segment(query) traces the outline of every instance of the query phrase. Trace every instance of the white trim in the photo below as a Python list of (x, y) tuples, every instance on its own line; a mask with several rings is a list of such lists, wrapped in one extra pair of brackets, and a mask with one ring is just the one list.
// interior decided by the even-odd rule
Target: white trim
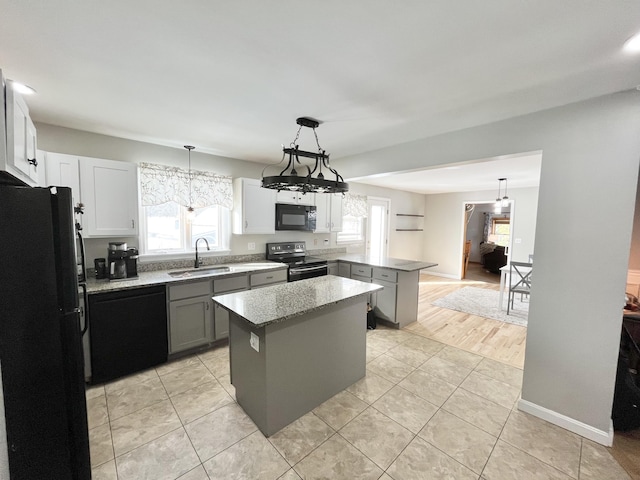
[(613, 442), (613, 425), (611, 421), (608, 432), (597, 429), (591, 426), (571, 418), (535, 404), (526, 400), (520, 399), (518, 403), (518, 409), (522, 411), (533, 415), (593, 441), (605, 446), (610, 447)]
[(625, 283), (632, 285), (640, 285), (640, 270), (635, 270), (629, 269), (627, 275), (627, 282)]
[(424, 269), (420, 271), (423, 273), (435, 276), (453, 279), (458, 280), (460, 280), (460, 277), (453, 274), (449, 274), (438, 272), (431, 271), (430, 269)]

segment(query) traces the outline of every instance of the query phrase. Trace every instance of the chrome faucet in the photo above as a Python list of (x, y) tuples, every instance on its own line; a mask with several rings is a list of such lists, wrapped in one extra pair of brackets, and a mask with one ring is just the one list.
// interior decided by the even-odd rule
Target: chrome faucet
[(210, 250), (209, 244), (206, 238), (202, 237), (198, 237), (195, 243), (195, 257), (194, 268), (199, 268), (200, 264), (201, 265), (202, 261), (199, 257), (198, 252), (198, 243), (201, 239), (205, 241), (207, 250)]

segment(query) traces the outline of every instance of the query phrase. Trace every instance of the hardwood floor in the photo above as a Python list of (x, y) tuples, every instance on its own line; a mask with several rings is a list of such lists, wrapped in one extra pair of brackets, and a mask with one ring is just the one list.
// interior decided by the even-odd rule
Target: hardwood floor
[[(519, 326), (433, 306), (432, 302), (458, 289), (469, 286), (499, 290), (500, 276), (483, 271), (480, 264), (470, 263), (465, 280), (456, 280), (425, 274), (420, 275), (418, 319), (416, 323), (409, 325), (407, 329), (421, 335), (464, 350), (484, 356), (523, 369), (526, 343), (526, 327)], [(629, 432), (615, 432), (614, 444), (610, 452), (627, 472), (632, 479), (640, 480), (640, 429)]]
[(526, 327), (515, 325), (434, 306), (431, 303), (439, 298), (443, 297), (462, 287), (469, 286), (499, 290), (499, 275), (484, 272), (479, 264), (470, 263), (467, 273), (467, 278), (463, 280), (456, 280), (425, 274), (420, 275), (420, 284), (418, 322), (406, 328), (419, 334), (473, 353), (476, 353), (519, 368), (523, 368), (526, 336)]

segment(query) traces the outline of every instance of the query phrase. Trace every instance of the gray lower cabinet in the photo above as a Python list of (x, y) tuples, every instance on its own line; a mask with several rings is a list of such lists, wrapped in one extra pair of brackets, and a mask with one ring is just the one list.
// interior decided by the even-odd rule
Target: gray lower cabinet
[(169, 353), (171, 354), (208, 344), (214, 341), (213, 318), (214, 311), (211, 296), (211, 280), (177, 285), (169, 287)]
[(328, 262), (328, 274), (331, 275), (339, 276), (339, 271), (338, 262)]
[(344, 262), (338, 262), (338, 276), (349, 278), (351, 277), (351, 264)]
[(377, 318), (392, 323), (401, 328), (417, 320), (417, 314), (419, 279), (419, 270), (413, 271), (407, 271), (339, 261), (340, 274), (349, 272), (349, 278), (365, 282), (375, 283), (385, 288), (371, 295), (370, 302)]
[[(213, 296), (219, 295), (233, 293), (249, 289), (249, 279), (248, 275), (239, 275), (241, 276), (230, 277), (219, 279), (213, 281)], [(216, 304), (215, 303), (214, 312), (215, 340), (219, 340), (224, 338), (228, 338), (229, 334), (229, 312), (223, 308)]]

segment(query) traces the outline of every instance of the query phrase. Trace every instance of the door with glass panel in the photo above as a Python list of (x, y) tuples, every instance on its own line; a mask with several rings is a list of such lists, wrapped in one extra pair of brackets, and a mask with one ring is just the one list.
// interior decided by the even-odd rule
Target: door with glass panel
[(376, 258), (381, 258), (388, 255), (389, 220), (390, 200), (384, 198), (368, 197), (367, 237), (366, 246), (366, 255)]

